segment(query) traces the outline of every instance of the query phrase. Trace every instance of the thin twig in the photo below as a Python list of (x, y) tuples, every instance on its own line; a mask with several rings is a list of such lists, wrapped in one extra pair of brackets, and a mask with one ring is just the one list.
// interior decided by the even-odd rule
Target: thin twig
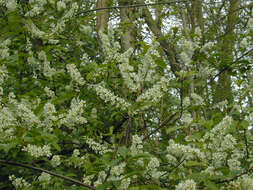
[(92, 9), (84, 11), (79, 12), (78, 14), (86, 14), (90, 12), (93, 12), (101, 10), (116, 9), (129, 8), (142, 7), (151, 6), (160, 5), (164, 5), (168, 4), (167, 5), (176, 3), (180, 3), (189, 2), (189, 0), (180, 0), (182, 1), (176, 0), (178, 1), (161, 2), (152, 3), (142, 4), (136, 4), (120, 6), (103, 7)]
[(95, 187), (93, 187), (83, 183), (82, 182), (69, 177), (58, 174), (51, 171), (36, 167), (25, 164), (20, 163), (11, 161), (4, 160), (0, 159), (0, 164), (6, 165), (10, 165), (17, 166), (33, 170), (47, 173), (54, 176), (70, 181), (78, 185), (85, 187), (89, 189), (95, 190)]
[(245, 128), (244, 130), (244, 138), (246, 150), (246, 158), (248, 159), (249, 158), (249, 154), (248, 145), (247, 136), (246, 132), (247, 132)]
[(205, 83), (207, 84), (201, 89), (203, 90), (205, 88), (211, 83), (219, 76), (224, 72), (231, 68), (231, 66), (232, 66), (239, 61), (244, 57), (252, 52), (253, 52), (253, 48), (249, 50), (243, 54), (234, 61), (229, 65), (226, 66), (222, 69), (217, 74), (212, 77), (214, 78), (211, 78), (209, 82)]
[(240, 177), (253, 171), (253, 167), (250, 168), (250, 169), (244, 172), (242, 172), (242, 173), (237, 175), (230, 179), (223, 180), (216, 182), (216, 184), (227, 183), (235, 180)]
[(186, 157), (184, 157), (179, 163), (170, 170), (160, 176), (160, 178), (166, 175), (167, 175), (167, 174), (172, 172), (176, 169), (184, 162)]
[[(179, 113), (181, 112), (175, 112), (175, 113), (171, 115), (168, 119), (163, 122), (160, 126), (150, 133), (143, 138), (143, 142), (145, 140), (153, 134), (160, 130), (161, 128), (165, 126)], [(181, 118), (179, 117), (177, 117), (174, 121), (173, 119), (173, 123), (179, 119)]]

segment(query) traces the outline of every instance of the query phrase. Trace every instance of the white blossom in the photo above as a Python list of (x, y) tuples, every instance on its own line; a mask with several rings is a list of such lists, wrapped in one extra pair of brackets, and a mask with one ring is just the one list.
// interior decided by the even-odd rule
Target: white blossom
[(240, 47), (245, 48), (247, 48), (249, 44), (248, 45), (248, 41), (245, 37), (242, 41), (241, 39), (240, 46)]
[(79, 85), (84, 85), (85, 83), (84, 79), (83, 78), (80, 73), (76, 67), (76, 65), (72, 64), (68, 64), (66, 67), (73, 81), (77, 82)]
[(78, 157), (80, 155), (80, 151), (78, 149), (74, 149), (72, 156), (74, 157)]
[(5, 65), (1, 65), (0, 68), (0, 84), (2, 84), (8, 77), (8, 71), (6, 66)]
[(58, 155), (54, 155), (52, 159), (51, 160), (51, 165), (54, 167), (56, 167), (60, 165), (61, 163), (60, 156)]
[(8, 0), (6, 4), (7, 9), (12, 11), (16, 9), (17, 8), (17, 4), (16, 0)]
[(227, 162), (228, 165), (230, 170), (232, 171), (235, 170), (241, 170), (241, 166), (240, 168), (241, 164), (241, 162), (239, 160), (232, 158), (230, 159), (228, 159)]
[(55, 95), (54, 91), (50, 90), (50, 88), (46, 87), (45, 86), (44, 90), (47, 96), (52, 98), (56, 96)]
[(167, 89), (168, 84), (168, 80), (164, 77), (162, 77), (155, 85), (144, 92), (136, 99), (136, 102), (147, 101), (153, 102), (157, 102), (161, 99), (164, 94), (164, 92), (167, 92), (168, 88)]
[(43, 172), (42, 173), (38, 178), (38, 180), (41, 184), (43, 188), (46, 188), (50, 183), (51, 179), (51, 175), (47, 173)]
[(41, 147), (34, 145), (28, 144), (25, 148), (24, 146), (22, 150), (27, 152), (32, 156), (36, 158), (44, 156), (49, 157), (52, 155), (51, 150), (50, 152), (50, 147), (49, 145), (45, 145), (42, 147)]
[(57, 2), (57, 9), (58, 11), (62, 11), (62, 10), (66, 9), (66, 5), (64, 1), (61, 0)]
[(214, 42), (208, 42), (204, 44), (204, 45), (200, 50), (200, 52), (205, 52), (209, 50), (215, 45)]
[(100, 84), (96, 85), (91, 86), (95, 89), (95, 90), (98, 96), (105, 101), (105, 103), (109, 102), (114, 105), (118, 108), (122, 109), (123, 110), (127, 110), (131, 105), (131, 104), (127, 102), (122, 98), (121, 98), (116, 95), (114, 95), (114, 93), (107, 89), (103, 86)]
[(12, 175), (10, 177), (9, 175), (9, 180), (11, 181), (13, 186), (17, 189), (21, 189), (28, 188), (32, 185), (30, 184), (24, 179), (22, 177), (18, 178), (16, 176)]
[(86, 137), (84, 137), (85, 142), (89, 145), (90, 148), (98, 154), (102, 155), (108, 152), (112, 152), (113, 151), (104, 145), (94, 141), (93, 139)]
[(191, 93), (191, 97), (193, 101), (194, 105), (203, 105), (204, 103), (204, 101), (202, 97), (195, 93)]
[(196, 190), (197, 188), (196, 189), (196, 184), (194, 180), (190, 179), (191, 180), (187, 180), (180, 183), (176, 186), (176, 190)]
[(124, 162), (120, 163), (121, 164), (115, 166), (111, 168), (111, 172), (110, 170), (111, 175), (118, 176), (119, 176), (124, 173), (124, 169), (126, 165), (126, 164), (127, 163)]
[(182, 118), (181, 118), (183, 122), (187, 124), (188, 126), (193, 120), (193, 119), (190, 113), (183, 113)]
[(130, 178), (126, 178), (122, 180), (120, 185), (119, 190), (127, 190), (131, 182), (131, 179)]
[(132, 144), (130, 148), (131, 154), (133, 156), (134, 156), (139, 153), (143, 153), (143, 146), (142, 142), (143, 143), (142, 141), (143, 137), (139, 137), (138, 135), (134, 135), (132, 138)]
[(86, 34), (88, 34), (92, 33), (92, 28), (88, 25), (80, 25), (80, 31)]
[(79, 100), (79, 98), (73, 98), (71, 102), (70, 108), (66, 114), (62, 114), (60, 118), (61, 118), (59, 125), (65, 125), (70, 128), (72, 128), (76, 126), (78, 124), (83, 124), (87, 123), (87, 119), (84, 117), (83, 116), (85, 104), (85, 101), (83, 100)]
[(247, 27), (251, 30), (253, 30), (253, 18), (250, 18), (248, 21)]
[(84, 175), (83, 179), (83, 183), (89, 185), (91, 185), (92, 180), (94, 177), (94, 175), (87, 175), (89, 176)]
[(183, 145), (175, 143), (173, 140), (169, 140), (169, 146), (167, 148), (167, 152), (175, 156), (185, 156), (185, 160), (186, 159), (188, 160), (197, 158), (204, 159), (204, 154), (199, 150), (201, 149), (191, 147), (190, 145)]

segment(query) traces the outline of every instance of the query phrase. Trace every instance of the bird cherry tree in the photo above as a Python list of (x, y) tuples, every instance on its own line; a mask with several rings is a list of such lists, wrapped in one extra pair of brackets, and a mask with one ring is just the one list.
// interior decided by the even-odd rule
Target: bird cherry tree
[(0, 108), (0, 189), (16, 189), (20, 190), (41, 189), (61, 189), (136, 190), (161, 189), (194, 190), (198, 189), (251, 190), (253, 186), (253, 151), (252, 147), (253, 135), (251, 130), (253, 122), (253, 72), (252, 67), (253, 35), (252, 2), (245, 0), (218, 1), (206, 0), (165, 1), (123, 0), (99, 0), (95, 1), (65, 0), (0, 0)]

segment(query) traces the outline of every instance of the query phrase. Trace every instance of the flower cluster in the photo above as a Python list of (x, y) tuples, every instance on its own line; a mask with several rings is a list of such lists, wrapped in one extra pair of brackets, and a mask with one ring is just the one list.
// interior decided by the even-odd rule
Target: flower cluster
[(0, 112), (0, 132), (2, 132), (7, 126), (10, 127), (17, 125), (17, 120), (9, 108), (5, 107), (1, 107)]
[(188, 125), (193, 121), (193, 119), (190, 113), (183, 113), (182, 118), (181, 118), (184, 123)]
[(205, 134), (205, 135), (201, 141), (204, 142), (208, 139), (213, 139), (211, 140), (216, 141), (216, 137), (220, 136), (224, 136), (227, 132), (227, 131), (230, 127), (232, 123), (232, 117), (230, 116), (226, 116), (221, 122), (212, 129), (211, 130), (210, 132)]
[(42, 68), (39, 68), (43, 70), (43, 73), (46, 77), (51, 78), (55, 73), (56, 75), (56, 70), (50, 66), (50, 62), (47, 59), (47, 57), (46, 52), (42, 51), (40, 51), (38, 55), (38, 58), (44, 63), (39, 66)]
[(140, 86), (140, 82), (138, 77), (134, 71), (134, 67), (129, 64), (129, 59), (132, 53), (133, 53), (133, 49), (131, 48), (130, 48), (120, 56), (119, 61), (122, 64), (119, 64), (119, 68), (122, 76), (124, 80), (124, 82), (127, 86), (132, 92), (136, 92), (137, 90)]
[(52, 127), (54, 124), (54, 122), (59, 118), (54, 115), (56, 112), (55, 106), (52, 104), (48, 102), (48, 104), (47, 102), (44, 106), (43, 115), (44, 117), (43, 124), (46, 130), (51, 131), (53, 130)]
[(107, 147), (106, 146), (94, 141), (93, 139), (86, 137), (84, 137), (85, 141), (89, 146), (90, 148), (96, 152), (96, 153), (101, 155), (106, 153), (108, 152), (112, 152), (112, 150)]
[(203, 105), (204, 103), (204, 101), (202, 97), (195, 93), (191, 93), (191, 97), (193, 101), (193, 104), (196, 105)]
[(47, 188), (47, 187), (50, 183), (51, 179), (51, 175), (47, 173), (43, 172), (42, 173), (38, 178), (38, 180), (41, 184), (43, 188)]
[(198, 46), (197, 44), (189, 40), (184, 39), (183, 41), (182, 39), (182, 50), (183, 50), (180, 55), (180, 57), (183, 63), (187, 66), (189, 66), (189, 64), (190, 64), (192, 60), (191, 60), (195, 50)]
[(54, 167), (56, 167), (60, 165), (61, 164), (61, 160), (59, 155), (54, 155), (51, 160), (51, 165)]
[[(9, 57), (9, 50), (8, 46), (12, 45), (11, 44), (11, 40), (9, 39), (7, 39), (3, 41), (0, 43), (0, 57), (1, 59), (5, 59), (5, 58)], [(1, 68), (4, 67), (3, 64), (0, 69), (0, 79), (1, 77), (1, 71), (2, 69), (5, 70), (7, 69)]]
[[(77, 11), (79, 7), (77, 3), (75, 2), (74, 2), (71, 7), (64, 15), (61, 19), (59, 19), (56, 25), (54, 24), (51, 25), (52, 30), (51, 35), (54, 34), (58, 34), (63, 32), (65, 28), (66, 24), (66, 21), (74, 16), (74, 15)], [(64, 2), (60, 2), (62, 3), (57, 4), (57, 7), (58, 11), (61, 10), (66, 6), (62, 5), (66, 3)], [(66, 11), (66, 8), (65, 9)]]
[(120, 163), (121, 164), (115, 166), (111, 168), (111, 172), (110, 170), (111, 175), (115, 176), (119, 176), (124, 173), (124, 169), (126, 165), (126, 164), (127, 163), (124, 162)]
[(11, 175), (10, 177), (9, 175), (9, 179), (12, 183), (13, 185), (16, 189), (23, 189), (28, 188), (32, 185), (30, 184), (24, 179), (22, 177), (18, 178), (13, 175)]
[(96, 178), (98, 178), (94, 183), (95, 186), (99, 186), (97, 185), (103, 184), (104, 181), (106, 177), (106, 175), (105, 171), (101, 171), (98, 173), (98, 177)]
[[(201, 140), (201, 142), (205, 142), (204, 147), (207, 151), (206, 154), (208, 154), (208, 158), (212, 160), (214, 166), (219, 167), (223, 166), (226, 162), (231, 170), (239, 170), (241, 165), (240, 161), (244, 154), (243, 153), (240, 149), (236, 149), (237, 143), (238, 145), (236, 138), (231, 134), (229, 134), (229, 130), (232, 123), (232, 119), (230, 116), (226, 116), (220, 123), (213, 128), (212, 128), (210, 132), (207, 132)], [(227, 153), (230, 152), (230, 154)]]
[(106, 58), (104, 63), (111, 62), (109, 61), (114, 61), (118, 59), (120, 54), (119, 53), (119, 52), (121, 48), (119, 42), (115, 41), (114, 38), (114, 33), (113, 29), (111, 25), (109, 25), (108, 30), (108, 35), (106, 35), (100, 31), (99, 30), (99, 35), (101, 39), (102, 43), (103, 52), (105, 53), (106, 57)]
[(131, 105), (131, 104), (127, 102), (122, 98), (118, 97), (119, 96), (112, 94), (114, 93), (110, 91), (100, 84), (96, 85), (91, 86), (95, 89), (95, 90), (98, 96), (105, 101), (105, 103), (109, 102), (114, 105), (118, 108), (123, 110), (127, 110)]
[(32, 156), (36, 158), (44, 156), (49, 157), (52, 155), (51, 150), (50, 152), (50, 147), (49, 145), (45, 145), (42, 147), (41, 147), (34, 145), (28, 144), (25, 148), (24, 146), (22, 150), (27, 152)]
[(121, 183), (119, 187), (119, 190), (127, 190), (131, 182), (131, 179), (129, 178), (125, 178), (121, 180)]
[(55, 92), (50, 89), (51, 88), (45, 87), (44, 90), (47, 96), (52, 98), (55, 97)]
[(29, 5), (30, 5), (32, 9), (28, 11), (25, 15), (25, 16), (34, 17), (42, 13), (44, 9), (44, 5), (48, 3), (47, 2), (46, 0), (31, 0), (29, 1)]
[(200, 50), (200, 52), (206, 52), (212, 48), (212, 46), (213, 48), (215, 44), (213, 43), (215, 42), (207, 42), (207, 44), (206, 42)]
[(68, 64), (66, 67), (73, 81), (77, 82), (79, 85), (84, 85), (85, 83), (85, 82), (83, 78), (80, 73), (76, 67), (76, 65), (74, 64)]
[(251, 30), (253, 30), (253, 18), (250, 18), (248, 21), (247, 27)]
[(137, 136), (139, 135), (134, 135), (132, 139), (132, 144), (130, 148), (131, 154), (133, 156), (134, 156), (139, 153), (142, 153), (143, 151), (142, 137)]
[(190, 179), (191, 180), (187, 180), (178, 184), (176, 187), (176, 190), (196, 190), (197, 188), (196, 189), (196, 184), (194, 180)]
[(164, 77), (163, 77), (151, 88), (150, 88), (140, 95), (136, 100), (136, 102), (148, 101), (151, 102), (158, 102), (160, 99), (164, 94), (164, 92), (167, 92), (168, 80)]
[(44, 39), (48, 38), (48, 36), (46, 32), (42, 31), (32, 22), (27, 22), (26, 25), (27, 30), (29, 31), (32, 37), (37, 38), (43, 39), (46, 38)]
[(198, 158), (202, 160), (204, 159), (204, 154), (197, 148), (193, 148), (189, 145), (183, 145), (175, 143), (174, 140), (170, 140), (169, 143), (169, 147), (168, 145), (167, 150), (168, 154), (171, 154), (175, 156), (184, 156), (185, 159), (188, 160), (196, 158)]
[(34, 126), (41, 126), (41, 122), (40, 120), (29, 107), (30, 107), (29, 105), (21, 102), (21, 103), (18, 104), (17, 109), (17, 114), (27, 126), (28, 128), (32, 128)]
[(7, 0), (6, 3), (6, 8), (11, 11), (15, 10), (17, 7), (17, 1), (15, 0)]
[(57, 2), (57, 10), (60, 11), (64, 11), (62, 10), (66, 9), (66, 5), (64, 1), (61, 0)]
[[(253, 189), (253, 179), (252, 177), (247, 175), (244, 175), (240, 177), (236, 180), (231, 181), (226, 188), (226, 189), (231, 190), (249, 190)], [(222, 190), (225, 189), (224, 187)]]
[(160, 164), (159, 160), (155, 157), (151, 157), (151, 158), (148, 164), (146, 169), (149, 174), (152, 178), (158, 179), (165, 173), (163, 172), (158, 171), (158, 169), (160, 165)]
[(85, 102), (84, 100), (80, 100), (77, 98), (73, 98), (71, 102), (70, 108), (66, 114), (62, 114), (59, 116), (61, 119), (59, 123), (61, 125), (65, 125), (70, 128), (72, 128), (76, 126), (76, 124), (83, 124), (87, 123), (87, 119), (82, 116), (82, 115), (84, 112)]

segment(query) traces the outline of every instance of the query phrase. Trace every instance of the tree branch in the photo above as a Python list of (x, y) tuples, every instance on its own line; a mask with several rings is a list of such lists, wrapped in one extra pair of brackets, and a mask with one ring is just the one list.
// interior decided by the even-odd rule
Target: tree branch
[(51, 171), (36, 167), (35, 167), (28, 165), (16, 162), (4, 160), (0, 159), (0, 164), (6, 165), (10, 165), (17, 166), (33, 170), (41, 172), (44, 172), (57, 177), (70, 181), (81, 186), (85, 187), (89, 189), (95, 190), (95, 187), (93, 187), (83, 183), (82, 182), (69, 177), (58, 174)]
[[(180, 114), (181, 110), (180, 112), (176, 112), (173, 114), (166, 120), (162, 123), (161, 124), (160, 126), (150, 133), (143, 138), (143, 142), (145, 140), (150, 136), (158, 131), (163, 127), (167, 125), (176, 115)], [(174, 119), (172, 123), (176, 122), (179, 118), (180, 119), (181, 116), (177, 117), (176, 119)]]
[(97, 8), (84, 11), (79, 12), (78, 14), (86, 14), (90, 12), (93, 12), (101, 10), (112, 9), (118, 9), (127, 8), (144, 7), (150, 6), (161, 5), (166, 5), (178, 3), (189, 2), (189, 0), (174, 0), (176, 1), (162, 2), (150, 3), (144, 4), (146, 3), (141, 3), (129, 5), (116, 6), (106, 7)]

